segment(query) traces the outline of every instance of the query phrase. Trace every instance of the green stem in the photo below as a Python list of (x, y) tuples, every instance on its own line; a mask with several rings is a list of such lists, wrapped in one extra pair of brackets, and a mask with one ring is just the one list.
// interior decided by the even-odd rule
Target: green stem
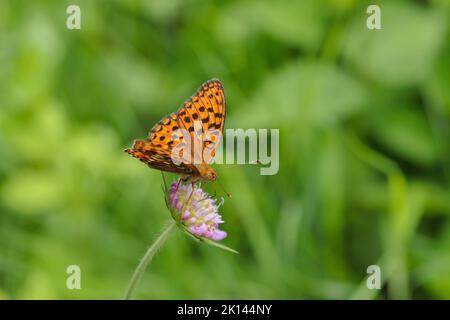
[(176, 221), (171, 221), (161, 234), (149, 248), (141, 260), (134, 273), (128, 285), (128, 287), (125, 293), (124, 299), (129, 300), (134, 290), (144, 271), (151, 260), (160, 247), (163, 245), (170, 236), (176, 229)]

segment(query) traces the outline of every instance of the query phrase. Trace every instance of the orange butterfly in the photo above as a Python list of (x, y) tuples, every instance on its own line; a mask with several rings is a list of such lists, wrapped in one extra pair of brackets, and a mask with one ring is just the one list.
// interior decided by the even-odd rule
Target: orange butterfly
[[(179, 174), (184, 182), (213, 181), (218, 177), (216, 171), (209, 165), (214, 156), (220, 141), (224, 126), (226, 111), (226, 105), (224, 89), (220, 81), (215, 78), (204, 83), (191, 98), (185, 101), (179, 110), (167, 116), (158, 122), (149, 133), (149, 138), (145, 140), (135, 140), (132, 147), (124, 151), (145, 163), (150, 167), (163, 171)], [(192, 148), (188, 148), (188, 158), (185, 151), (186, 141)], [(195, 148), (199, 144), (200, 148)]]

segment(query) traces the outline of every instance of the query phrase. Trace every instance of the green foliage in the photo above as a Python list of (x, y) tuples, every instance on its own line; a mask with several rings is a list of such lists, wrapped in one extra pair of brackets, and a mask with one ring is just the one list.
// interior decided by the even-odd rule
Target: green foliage
[[(44, 299), (121, 298), (136, 264), (170, 215), (164, 203), (161, 174), (148, 168), (121, 151), (142, 136), (164, 115), (174, 111), (204, 81), (217, 76), (224, 84), (228, 105), (227, 128), (280, 128), (280, 172), (274, 176), (260, 176), (258, 166), (216, 166), (221, 181), (233, 195), (221, 208), (228, 237), (223, 244), (239, 251), (239, 256), (191, 240), (179, 231), (156, 256), (134, 294), (135, 298), (322, 298), (435, 298), (450, 299), (450, 76), (449, 7), (447, 1), (377, 1), (382, 11), (382, 30), (368, 30), (365, 26), (367, 1), (260, 1), (183, 1), (80, 0), (74, 1), (0, 1), (0, 256), (0, 299)], [(383, 291), (366, 289), (367, 266), (378, 263), (382, 271)], [(66, 29), (67, 5), (78, 4), (82, 11), (82, 30)], [(66, 289), (66, 268), (73, 263), (81, 266), (81, 290)], [(223, 195), (217, 183), (207, 187)]]

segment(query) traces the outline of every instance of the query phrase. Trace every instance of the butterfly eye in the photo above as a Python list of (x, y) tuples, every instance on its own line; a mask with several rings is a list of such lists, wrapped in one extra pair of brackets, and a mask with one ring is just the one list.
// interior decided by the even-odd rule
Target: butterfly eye
[(216, 172), (212, 170), (211, 169), (208, 173), (208, 180), (212, 181), (216, 180), (217, 176)]

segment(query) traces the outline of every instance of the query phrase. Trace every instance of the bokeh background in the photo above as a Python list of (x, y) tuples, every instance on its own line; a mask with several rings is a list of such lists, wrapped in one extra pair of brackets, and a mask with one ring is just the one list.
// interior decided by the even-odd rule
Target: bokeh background
[[(228, 107), (227, 128), (280, 128), (280, 170), (276, 176), (260, 176), (258, 166), (216, 166), (223, 184), (233, 195), (221, 208), (228, 237), (223, 243), (240, 251), (239, 256), (196, 242), (179, 232), (164, 246), (146, 272), (133, 297), (141, 299), (267, 298), (304, 299), (450, 299), (450, 79), (449, 2), (444, 0), (414, 1), (367, 1), (345, 0), (274, 1), (258, 0), (230, 1), (171, 0), (135, 1), (0, 1), (0, 299), (120, 299), (138, 261), (170, 216), (164, 204), (161, 175), (122, 152), (136, 138), (143, 138), (159, 118), (173, 111), (206, 80), (217, 76), (226, 88)], [(382, 12), (382, 31), (366, 29), (367, 5), (379, 4)], [(66, 29), (66, 7), (72, 3), (81, 6), (82, 30)], [(367, 267), (374, 264), (381, 266), (382, 291), (366, 289)], [(66, 267), (73, 264), (81, 266), (81, 290), (66, 289)], [(223, 190), (214, 183), (209, 190), (223, 196)]]

